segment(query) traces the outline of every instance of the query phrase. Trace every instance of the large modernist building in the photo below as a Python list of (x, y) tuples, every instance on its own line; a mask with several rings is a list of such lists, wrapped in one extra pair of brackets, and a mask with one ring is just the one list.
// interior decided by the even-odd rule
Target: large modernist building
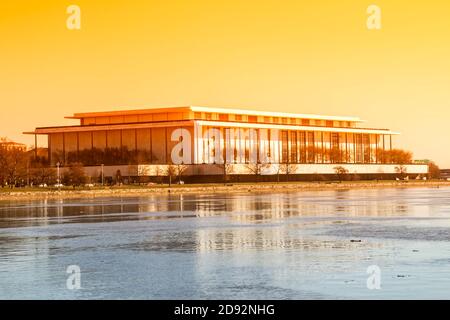
[[(255, 174), (267, 175), (279, 173), (281, 167), (289, 168), (291, 174), (333, 174), (337, 165), (345, 167), (350, 173), (365, 174), (394, 174), (398, 164), (387, 164), (383, 155), (393, 148), (392, 137), (398, 133), (385, 129), (363, 128), (357, 126), (363, 121), (356, 117), (326, 116), (317, 115), (188, 106), (180, 107), (104, 112), (78, 113), (66, 118), (80, 120), (79, 125), (38, 128), (28, 134), (48, 136), (49, 163), (66, 166), (72, 163), (81, 163), (85, 166), (111, 168), (111, 172), (117, 168), (131, 168), (139, 175), (159, 175), (158, 170), (166, 166), (183, 164), (189, 167), (185, 175), (220, 175), (226, 166), (230, 174)], [(427, 174), (427, 165), (407, 165), (407, 172), (413, 174)]]

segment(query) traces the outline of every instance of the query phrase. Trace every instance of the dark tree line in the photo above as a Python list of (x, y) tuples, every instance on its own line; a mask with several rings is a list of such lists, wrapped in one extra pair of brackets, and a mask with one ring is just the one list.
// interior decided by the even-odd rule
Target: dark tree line
[(63, 152), (52, 152), (52, 162), (56, 163), (58, 162), (67, 165), (81, 163), (84, 165), (116, 165), (141, 164), (148, 164), (153, 163), (159, 159), (147, 150), (131, 150), (126, 147), (121, 148), (108, 148), (102, 149), (98, 148), (86, 149), (78, 151), (67, 152), (66, 156), (65, 158)]
[[(47, 157), (40, 155), (36, 155), (35, 150), (27, 151), (17, 148), (8, 148), (0, 146), (0, 187), (8, 187), (12, 188), (16, 187), (45, 185), (50, 186), (58, 183), (57, 169), (49, 165)], [(72, 185), (76, 186), (83, 185), (87, 180), (82, 164), (74, 164), (60, 171), (60, 181), (66, 185)]]

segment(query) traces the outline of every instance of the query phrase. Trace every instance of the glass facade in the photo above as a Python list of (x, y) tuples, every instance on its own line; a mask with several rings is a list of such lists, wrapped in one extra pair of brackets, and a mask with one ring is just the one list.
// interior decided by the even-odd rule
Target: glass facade
[[(334, 163), (338, 164), (352, 163), (371, 164), (382, 163), (381, 154), (384, 147), (380, 143), (383, 139), (383, 135), (339, 132), (304, 131), (294, 130), (263, 129), (249, 128), (222, 128), (222, 132), (218, 128), (206, 126), (202, 128), (203, 136), (198, 139), (202, 145), (200, 157), (202, 163), (208, 164), (217, 163), (217, 158), (211, 157), (211, 153), (219, 144), (212, 142), (216, 139), (224, 139), (220, 147), (223, 155), (222, 159), (228, 163), (244, 164), (253, 163), (290, 163), (294, 164), (321, 163), (327, 164)], [(211, 138), (211, 132), (220, 132), (220, 133)]]
[[(191, 164), (220, 164), (225, 162), (233, 164), (270, 163), (320, 164), (348, 163), (353, 164), (368, 164), (385, 163), (386, 151), (392, 149), (390, 131), (382, 129), (363, 129), (355, 128), (360, 119), (351, 117), (329, 117), (299, 115), (271, 112), (256, 114), (246, 110), (227, 113), (225, 109), (194, 107), (181, 107), (153, 110), (139, 110), (98, 113), (75, 114), (73, 119), (80, 119), (80, 126), (45, 128), (39, 128), (31, 134), (48, 134), (49, 155), (52, 165), (58, 162), (67, 164), (79, 162), (85, 165), (162, 164), (171, 164), (175, 153)], [(188, 136), (179, 137), (176, 133), (182, 127), (189, 136), (189, 156), (180, 145), (186, 146)]]

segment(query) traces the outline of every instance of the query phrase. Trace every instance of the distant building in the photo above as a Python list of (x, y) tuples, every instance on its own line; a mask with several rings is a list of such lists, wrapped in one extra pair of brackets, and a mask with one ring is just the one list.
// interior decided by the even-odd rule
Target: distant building
[[(39, 128), (25, 134), (40, 135), (47, 135), (50, 163), (67, 165), (71, 163), (80, 162), (87, 166), (139, 166), (136, 172), (143, 172), (147, 175), (155, 175), (155, 168), (172, 164), (190, 165), (187, 175), (214, 175), (221, 174), (224, 164), (232, 167), (231, 174), (250, 174), (249, 166), (261, 165), (261, 174), (272, 174), (279, 173), (280, 164), (293, 165), (292, 174), (334, 174), (336, 165), (343, 165), (350, 173), (361, 174), (396, 174), (396, 165), (384, 163), (383, 155), (385, 151), (393, 148), (392, 137), (398, 133), (385, 129), (363, 128), (357, 126), (363, 121), (356, 117), (327, 116), (205, 107), (188, 106), (180, 107), (104, 112), (77, 113), (67, 118), (80, 120), (80, 125)], [(427, 174), (427, 166), (422, 164), (406, 165), (407, 172), (413, 174)]]
[(450, 169), (442, 169), (440, 170), (441, 178), (444, 179), (450, 179)]
[(15, 149), (25, 151), (27, 150), (27, 146), (24, 144), (15, 142), (5, 137), (0, 137), (0, 148), (4, 148), (8, 150)]
[(412, 162), (415, 164), (428, 164), (432, 161), (428, 159), (417, 159)]

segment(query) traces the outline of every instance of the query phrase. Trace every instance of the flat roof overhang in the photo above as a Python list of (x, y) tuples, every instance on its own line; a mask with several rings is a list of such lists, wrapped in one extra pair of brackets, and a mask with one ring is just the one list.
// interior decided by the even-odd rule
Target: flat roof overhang
[(169, 112), (173, 113), (176, 112), (191, 111), (191, 108), (188, 106), (182, 106), (180, 107), (164, 107), (160, 108), (140, 109), (123, 110), (113, 111), (88, 112), (84, 113), (76, 113), (72, 116), (66, 116), (65, 119), (78, 119), (94, 117), (120, 116), (135, 115), (159, 113)]
[(142, 109), (124, 110), (112, 111), (96, 112), (76, 113), (72, 116), (64, 117), (67, 119), (78, 119), (96, 117), (121, 116), (149, 114), (169, 112), (169, 113), (180, 112), (205, 112), (226, 114), (245, 115), (259, 116), (276, 117), (299, 118), (305, 119), (328, 120), (358, 122), (366, 122), (358, 117), (342, 116), (331, 116), (311, 114), (303, 114), (280, 112), (275, 112), (252, 110), (244, 109), (222, 108), (195, 106), (181, 106), (179, 107), (170, 107), (156, 108)]
[(51, 127), (37, 128), (32, 132), (23, 132), (23, 134), (37, 135), (44, 135), (54, 133), (84, 132), (95, 131), (121, 130), (132, 129), (154, 128), (169, 127), (190, 127), (194, 125), (194, 120), (188, 120), (186, 121), (160, 122), (142, 123), (119, 124), (97, 125), (69, 126)]
[(391, 135), (398, 135), (401, 133), (392, 131), (388, 129), (381, 129), (359, 128), (326, 127), (305, 126), (287, 125), (267, 124), (247, 123), (225, 122), (212, 121), (196, 120), (196, 124), (203, 126), (209, 126), (230, 127), (237, 128), (235, 127), (251, 128), (278, 129), (285, 130), (308, 131), (335, 132), (360, 133), (380, 134)]
[(162, 122), (141, 123), (119, 124), (71, 126), (37, 128), (32, 132), (24, 132), (24, 134), (37, 135), (44, 135), (54, 133), (100, 131), (134, 129), (151, 128), (174, 127), (189, 127), (195, 124), (202, 126), (237, 128), (254, 128), (290, 130), (303, 131), (339, 132), (356, 133), (382, 134), (389, 135), (397, 135), (401, 133), (391, 131), (387, 129), (353, 128), (331, 127), (300, 126), (292, 125), (266, 124), (252, 123), (230, 122), (195, 120), (183, 120), (185, 121)]

